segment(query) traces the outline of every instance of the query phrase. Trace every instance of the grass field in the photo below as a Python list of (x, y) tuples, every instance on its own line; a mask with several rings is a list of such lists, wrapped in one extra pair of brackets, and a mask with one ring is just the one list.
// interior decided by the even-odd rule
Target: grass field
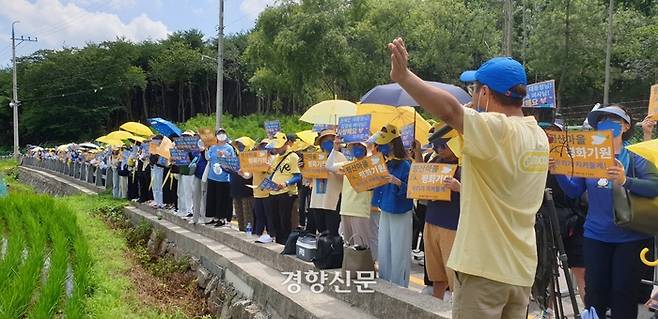
[[(113, 229), (95, 212), (104, 207), (122, 207), (126, 202), (103, 196), (80, 195), (57, 198), (35, 194), (34, 190), (16, 180), (17, 170), (15, 161), (3, 160), (0, 164), (0, 175), (4, 175), (10, 191), (10, 197), (0, 198), (0, 319), (23, 318), (130, 318), (159, 319), (206, 318), (194, 315), (187, 308), (163, 299), (150, 291), (144, 292), (143, 285), (161, 289), (166, 286), (165, 280), (151, 275), (142, 265), (129, 246), (125, 230)], [(185, 297), (173, 293), (171, 299)]]

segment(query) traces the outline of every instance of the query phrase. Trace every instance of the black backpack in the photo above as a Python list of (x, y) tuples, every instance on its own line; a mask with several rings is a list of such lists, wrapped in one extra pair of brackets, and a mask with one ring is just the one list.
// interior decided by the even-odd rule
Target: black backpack
[(297, 241), (300, 236), (303, 236), (304, 232), (302, 229), (298, 228), (296, 229), (291, 231), (289, 235), (285, 244), (284, 249), (281, 253), (281, 254), (286, 255), (296, 255), (296, 245)]
[(317, 249), (316, 256), (313, 261), (316, 268), (321, 269), (333, 269), (342, 267), (343, 255), (343, 249), (344, 243), (342, 237), (329, 234), (328, 232), (322, 232), (317, 239)]

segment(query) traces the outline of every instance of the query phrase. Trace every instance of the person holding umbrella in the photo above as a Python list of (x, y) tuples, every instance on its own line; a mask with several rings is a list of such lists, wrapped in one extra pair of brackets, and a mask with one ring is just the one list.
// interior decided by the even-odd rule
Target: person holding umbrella
[(486, 62), (476, 71), (465, 72), (461, 79), (475, 84), (471, 108), (466, 108), (452, 95), (444, 90), (429, 85), (408, 69), (408, 54), (404, 41), (398, 38), (388, 44), (391, 55), (391, 79), (396, 82), (423, 108), (463, 135), (461, 204), (457, 233), (447, 266), (456, 272), (452, 318), (525, 318), (537, 262), (537, 253), (534, 228), (535, 216), (542, 203), (548, 168), (549, 141), (533, 117), (524, 117), (521, 109), (526, 92), (527, 79), (524, 66), (510, 57), (497, 57)]

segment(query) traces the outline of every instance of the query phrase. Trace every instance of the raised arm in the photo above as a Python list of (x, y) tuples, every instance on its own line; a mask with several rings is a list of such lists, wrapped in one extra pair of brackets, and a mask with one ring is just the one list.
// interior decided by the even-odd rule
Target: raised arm
[(402, 38), (398, 38), (387, 45), (391, 53), (391, 70), (390, 75), (392, 80), (398, 83), (420, 106), (452, 127), (463, 134), (463, 122), (464, 114), (463, 107), (455, 97), (443, 90), (429, 85), (408, 69), (408, 53), (406, 47)]

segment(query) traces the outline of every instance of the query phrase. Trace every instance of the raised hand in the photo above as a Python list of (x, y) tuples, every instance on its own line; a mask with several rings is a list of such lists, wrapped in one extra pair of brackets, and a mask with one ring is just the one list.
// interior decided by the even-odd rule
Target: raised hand
[(387, 45), (391, 53), (391, 67), (390, 76), (392, 81), (397, 82), (401, 82), (408, 76), (410, 72), (408, 68), (408, 60), (409, 56), (404, 42), (402, 38), (398, 37)]

